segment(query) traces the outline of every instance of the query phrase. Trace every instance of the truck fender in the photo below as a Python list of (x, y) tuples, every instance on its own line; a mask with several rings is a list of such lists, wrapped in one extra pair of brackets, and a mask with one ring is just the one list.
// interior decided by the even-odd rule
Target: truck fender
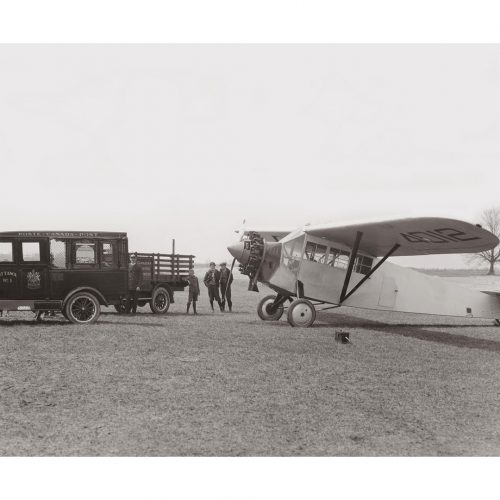
[(99, 301), (101, 305), (110, 306), (108, 302), (100, 291), (92, 287), (86, 286), (82, 286), (74, 289), (69, 292), (66, 296), (63, 301), (63, 310), (66, 305), (67, 301), (76, 293), (81, 292), (87, 292), (91, 293), (96, 296)]

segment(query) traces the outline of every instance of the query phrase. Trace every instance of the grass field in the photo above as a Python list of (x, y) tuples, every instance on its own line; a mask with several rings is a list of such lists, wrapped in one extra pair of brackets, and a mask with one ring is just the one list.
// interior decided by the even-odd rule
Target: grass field
[[(37, 325), (27, 313), (14, 313), (0, 320), (1, 351), (0, 360), (0, 455), (122, 455), (129, 456), (216, 455), (331, 456), (431, 455), (500, 455), (500, 329), (483, 320), (381, 313), (343, 308), (319, 314), (318, 322), (310, 329), (291, 328), (285, 320), (275, 323), (261, 322), (254, 311), (261, 294), (246, 292), (246, 281), (236, 280), (233, 292), (236, 312), (232, 314), (210, 313), (203, 295), (198, 317), (184, 315), (186, 295), (179, 292), (168, 316), (154, 316), (145, 308), (135, 316), (120, 316), (107, 309), (96, 326), (78, 327), (56, 318)], [(334, 334), (339, 328), (350, 332), (352, 345), (335, 343)]]

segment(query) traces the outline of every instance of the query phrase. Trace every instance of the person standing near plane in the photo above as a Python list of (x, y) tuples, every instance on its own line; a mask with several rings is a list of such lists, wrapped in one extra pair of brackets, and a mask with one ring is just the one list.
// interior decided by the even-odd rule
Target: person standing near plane
[(223, 309), (222, 305), (219, 294), (220, 272), (216, 268), (215, 262), (211, 262), (209, 270), (206, 273), (204, 279), (204, 284), (207, 286), (210, 304), (212, 311), (214, 311), (213, 303), (215, 299), (216, 300), (222, 313)]
[(189, 314), (190, 307), (192, 302), (194, 315), (197, 315), (196, 304), (198, 298), (200, 293), (199, 283), (197, 278), (194, 273), (194, 269), (190, 268), (188, 272), (188, 276), (187, 280), (189, 285), (188, 294), (188, 301), (187, 305), (186, 314)]
[(137, 262), (137, 258), (134, 254), (130, 257), (129, 278), (129, 290), (127, 302), (127, 313), (132, 314), (136, 314), (138, 302), (138, 297), (140, 289), (143, 283), (143, 273), (142, 266)]
[(228, 308), (229, 312), (232, 312), (232, 308), (231, 285), (233, 280), (233, 276), (231, 271), (227, 267), (225, 262), (220, 264), (220, 290), (222, 306), (223, 311), (225, 308), (226, 301), (227, 299)]

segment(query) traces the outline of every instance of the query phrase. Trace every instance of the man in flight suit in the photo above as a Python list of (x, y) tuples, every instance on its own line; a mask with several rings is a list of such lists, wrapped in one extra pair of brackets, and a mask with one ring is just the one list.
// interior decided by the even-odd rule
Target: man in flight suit
[(226, 263), (224, 262), (220, 264), (220, 288), (222, 308), (223, 310), (225, 309), (226, 299), (228, 306), (229, 312), (232, 312), (231, 288), (231, 284), (233, 280), (233, 276), (231, 271), (226, 267)]

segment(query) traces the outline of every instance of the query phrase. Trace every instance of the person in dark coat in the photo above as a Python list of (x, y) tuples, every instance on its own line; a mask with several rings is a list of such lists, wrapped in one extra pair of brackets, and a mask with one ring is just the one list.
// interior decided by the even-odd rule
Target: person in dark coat
[(228, 269), (225, 262), (220, 264), (220, 287), (221, 301), (223, 310), (225, 309), (226, 299), (228, 306), (229, 312), (232, 312), (231, 283), (232, 285), (233, 277), (232, 272)]
[(189, 314), (191, 303), (193, 304), (193, 311), (195, 315), (197, 315), (196, 304), (200, 291), (198, 279), (194, 274), (194, 269), (189, 269), (188, 276), (187, 280), (189, 285), (188, 294), (188, 301), (187, 305), (186, 314)]
[(213, 303), (215, 298), (222, 313), (223, 309), (219, 293), (220, 273), (216, 268), (215, 262), (210, 262), (210, 269), (206, 273), (204, 279), (204, 284), (207, 286), (210, 304), (212, 311), (214, 311)]
[(136, 314), (138, 302), (138, 298), (140, 290), (143, 284), (143, 270), (141, 265), (137, 263), (137, 259), (135, 255), (132, 255), (130, 259), (129, 273), (129, 277), (128, 284), (129, 290), (127, 304), (127, 313), (132, 314)]

